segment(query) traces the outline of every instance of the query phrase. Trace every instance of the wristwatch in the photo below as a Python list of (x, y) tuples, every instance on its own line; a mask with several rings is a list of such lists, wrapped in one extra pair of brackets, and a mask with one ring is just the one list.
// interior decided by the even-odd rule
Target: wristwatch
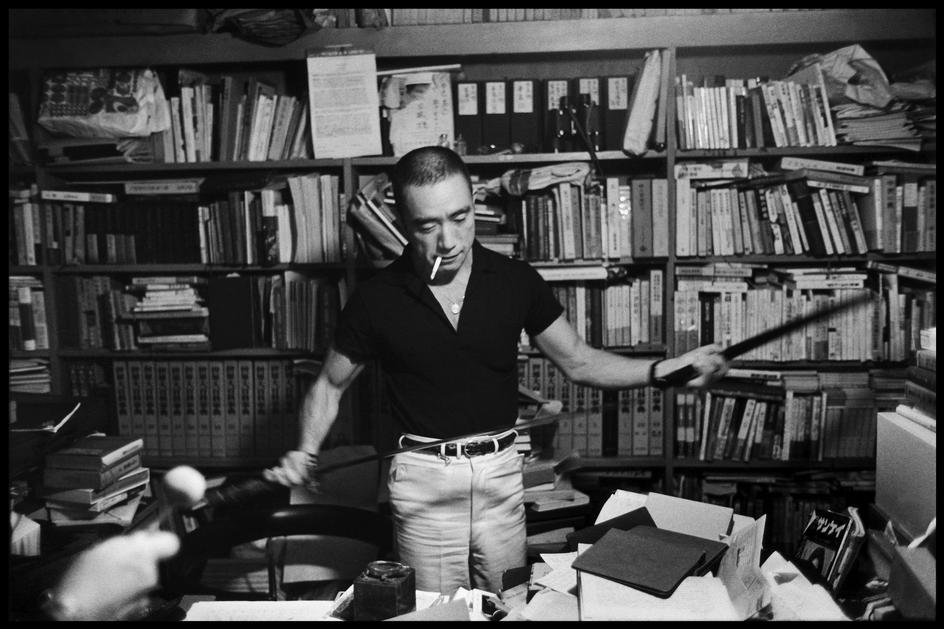
[(648, 381), (650, 386), (661, 389), (668, 387), (670, 383), (666, 380), (665, 376), (659, 377), (656, 376), (656, 368), (659, 363), (664, 362), (664, 359), (657, 359), (650, 365)]

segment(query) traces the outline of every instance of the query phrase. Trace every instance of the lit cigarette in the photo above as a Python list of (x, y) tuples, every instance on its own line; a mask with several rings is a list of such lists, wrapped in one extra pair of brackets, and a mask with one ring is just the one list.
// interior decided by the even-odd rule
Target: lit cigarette
[(437, 256), (434, 263), (430, 277), (430, 281), (434, 280), (442, 261), (442, 256)]

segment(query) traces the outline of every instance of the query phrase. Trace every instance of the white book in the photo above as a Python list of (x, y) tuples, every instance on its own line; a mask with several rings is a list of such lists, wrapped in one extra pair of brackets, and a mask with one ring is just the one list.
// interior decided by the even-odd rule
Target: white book
[(864, 176), (865, 166), (861, 164), (857, 164), (793, 156), (783, 156), (779, 163), (779, 168), (783, 170), (793, 170), (806, 169), (819, 170), (853, 175), (860, 176)]
[(45, 189), (40, 192), (41, 199), (46, 200), (50, 200), (80, 202), (113, 203), (117, 201), (117, 195), (109, 193)]

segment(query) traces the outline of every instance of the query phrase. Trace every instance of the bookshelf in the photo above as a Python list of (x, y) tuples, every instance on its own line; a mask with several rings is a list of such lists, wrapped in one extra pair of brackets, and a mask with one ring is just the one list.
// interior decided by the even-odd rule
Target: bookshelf
[[(250, 44), (225, 34), (184, 34), (150, 38), (112, 37), (11, 40), (10, 68), (38, 84), (43, 68), (112, 66), (117, 58), (126, 66), (217, 68), (252, 67), (285, 73), (297, 86), (308, 49), (346, 44), (375, 51), (379, 70), (443, 63), (462, 63), (462, 78), (475, 82), (496, 79), (639, 75), (645, 50), (656, 48), (672, 51), (671, 75), (783, 76), (799, 58), (854, 43), (865, 45), (888, 73), (898, 72), (931, 57), (936, 49), (934, 10), (827, 9), (811, 11), (731, 12), (700, 16), (678, 15), (610, 19), (397, 26), (381, 29), (326, 29), (286, 45), (270, 48)], [(857, 265), (881, 260), (932, 269), (933, 252), (817, 256), (761, 254), (685, 258), (677, 254), (675, 229), (677, 200), (674, 173), (677, 165), (743, 157), (772, 168), (783, 155), (862, 163), (875, 158), (935, 162), (936, 146), (917, 154), (890, 148), (857, 146), (680, 150), (674, 123), (668, 125), (666, 148), (633, 158), (618, 150), (599, 150), (597, 157), (606, 176), (629, 178), (659, 178), (667, 180), (668, 255), (606, 262), (605, 266), (643, 273), (658, 269), (663, 275), (663, 344), (617, 344), (616, 351), (647, 356), (674, 355), (676, 266), (726, 261), (788, 266)], [(206, 162), (175, 164), (38, 165), (32, 174), (42, 186), (90, 181), (197, 176), (237, 179), (262, 174), (290, 174), (316, 171), (337, 173), (346, 196), (351, 199), (360, 179), (390, 171), (396, 159), (387, 155), (343, 159), (301, 159), (258, 162)], [(814, 461), (704, 461), (676, 456), (675, 395), (665, 392), (661, 454), (653, 456), (586, 456), (588, 468), (618, 471), (639, 468), (652, 471), (655, 486), (674, 492), (676, 475), (721, 472), (792, 472), (806, 469), (855, 470), (875, 467), (870, 457)], [(352, 286), (365, 270), (350, 256), (340, 263), (251, 267), (237, 265), (171, 264), (53, 266), (43, 263), (34, 268), (10, 267), (11, 275), (22, 271), (42, 275), (48, 286), (61, 277), (107, 274), (218, 274), (236, 270), (256, 274), (290, 271), (343, 276)], [(466, 156), (472, 173), (484, 178), (496, 177), (511, 168), (531, 168), (571, 161), (590, 161), (586, 151)], [(64, 390), (68, 376), (67, 363), (86, 359), (103, 363), (130, 358), (147, 358), (147, 354), (116, 355), (106, 350), (63, 347), (52, 329), (50, 356), (55, 389)], [(738, 367), (795, 370), (863, 371), (873, 365), (857, 361), (781, 361), (744, 360)], [(304, 352), (249, 348), (193, 355), (169, 354), (169, 358), (307, 357)], [(352, 435), (376, 437), (370, 421), (364, 418)], [(221, 465), (217, 458), (174, 458), (166, 461)], [(369, 414), (383, 413), (382, 405), (374, 396), (364, 400)], [(613, 413), (619, 401), (611, 396), (604, 397), (604, 412)], [(675, 103), (669, 98), (667, 120), (674, 121)], [(56, 291), (47, 292), (47, 305), (55, 305)], [(253, 464), (259, 460), (244, 459), (233, 464)], [(536, 356), (524, 350), (523, 362)], [(566, 266), (541, 262), (535, 266)]]

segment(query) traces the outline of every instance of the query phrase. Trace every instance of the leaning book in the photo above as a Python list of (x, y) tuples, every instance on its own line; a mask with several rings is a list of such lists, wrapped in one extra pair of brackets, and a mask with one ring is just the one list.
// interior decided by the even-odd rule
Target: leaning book
[(814, 508), (802, 533), (794, 558), (795, 563), (812, 581), (819, 582), (834, 590), (844, 579), (851, 567), (852, 560), (857, 544), (857, 521), (851, 513), (819, 508)]

